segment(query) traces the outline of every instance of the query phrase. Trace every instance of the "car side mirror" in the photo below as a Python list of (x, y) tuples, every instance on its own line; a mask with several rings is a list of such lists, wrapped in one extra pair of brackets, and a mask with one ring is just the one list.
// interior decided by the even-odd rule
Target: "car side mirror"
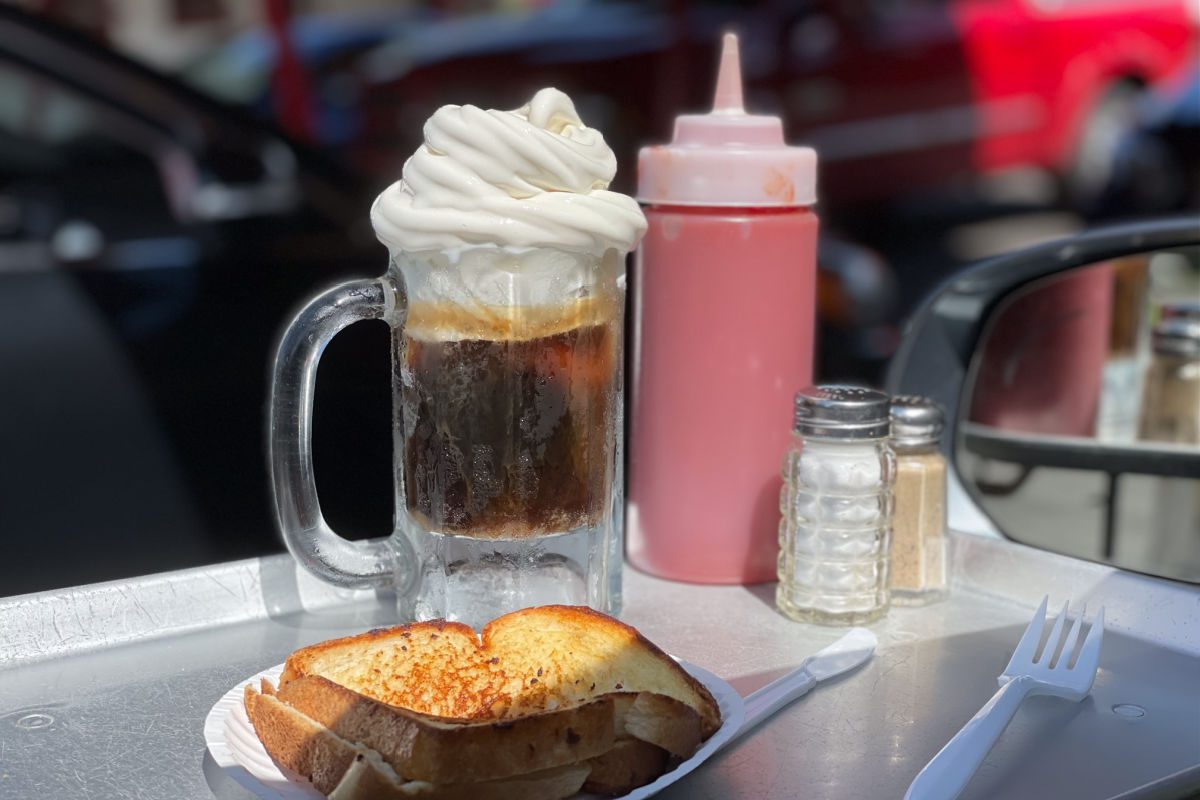
[(215, 221), (282, 214), (291, 211), (299, 204), (301, 197), (294, 154), (286, 144), (280, 141), (266, 141), (253, 148), (214, 143), (208, 145), (197, 160), (201, 177), (191, 197), (189, 212), (198, 220)]
[(1200, 219), (1189, 217), (1110, 227), (987, 261), (963, 272), (938, 289), (914, 315), (887, 377), (889, 391), (929, 395), (945, 407), (953, 429), (943, 445), (963, 489), (998, 531), (1023, 543), (1163, 577), (1200, 582)]

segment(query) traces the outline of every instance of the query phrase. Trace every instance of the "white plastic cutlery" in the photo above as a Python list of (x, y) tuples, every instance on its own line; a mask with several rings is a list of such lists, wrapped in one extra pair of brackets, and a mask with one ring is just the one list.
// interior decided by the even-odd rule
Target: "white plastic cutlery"
[(853, 628), (839, 640), (803, 661), (798, 668), (747, 696), (745, 700), (745, 715), (743, 724), (729, 741), (735, 741), (767, 718), (808, 692), (818, 683), (857, 667), (871, 658), (877, 645), (877, 637), (870, 631), (863, 628)]
[(1044, 598), (1017, 645), (1005, 670), (999, 678), (1000, 689), (983, 707), (936, 755), (916, 777), (905, 795), (905, 800), (952, 800), (960, 794), (1013, 717), (1025, 697), (1036, 694), (1055, 696), (1078, 702), (1089, 694), (1096, 674), (1104, 626), (1104, 608), (1098, 611), (1074, 665), (1071, 658), (1079, 637), (1083, 619), (1082, 609), (1064, 640), (1062, 633), (1068, 610), (1066, 603), (1053, 625), (1040, 656), (1034, 659), (1045, 627), (1048, 598)]

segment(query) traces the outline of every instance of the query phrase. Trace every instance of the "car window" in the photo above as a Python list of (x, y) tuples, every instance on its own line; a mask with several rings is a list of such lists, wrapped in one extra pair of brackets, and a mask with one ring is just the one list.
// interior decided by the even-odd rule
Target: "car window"
[(145, 158), (149, 152), (161, 146), (161, 136), (156, 136), (152, 129), (96, 102), (44, 76), (31, 72), (13, 64), (0, 61), (0, 133), (46, 149), (65, 150), (86, 148), (109, 151), (115, 157)]
[[(105, 229), (120, 236), (119, 205), (136, 204), (166, 218), (172, 217), (183, 187), (190, 179), (188, 168), (160, 132), (128, 115), (17, 64), (0, 60), (0, 191), (23, 208), (23, 233), (26, 238), (48, 238), (64, 220), (81, 217), (96, 223), (109, 222)], [(122, 204), (113, 204), (113, 197), (122, 197)]]
[(66, 144), (86, 134), (91, 126), (86, 104), (44, 81), (21, 71), (10, 65), (0, 64), (0, 127), (10, 134), (24, 136), (49, 145)]

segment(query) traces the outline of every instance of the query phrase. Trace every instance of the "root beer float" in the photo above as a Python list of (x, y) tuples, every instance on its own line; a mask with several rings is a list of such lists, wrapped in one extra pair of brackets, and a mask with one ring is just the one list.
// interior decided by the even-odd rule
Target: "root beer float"
[[(424, 142), (403, 166), (402, 178), (380, 193), (371, 210), (371, 222), (390, 255), (386, 275), (333, 286), (302, 308), (281, 339), (275, 368), (271, 412), (271, 466), (277, 514), (287, 546), (305, 568), (337, 586), (392, 588), (402, 620), (442, 618), (477, 625), (507, 611), (547, 604), (587, 605), (610, 614), (620, 609), (622, 549), (621, 522), (622, 364), (625, 257), (645, 232), (645, 220), (635, 200), (607, 189), (616, 171), (615, 157), (599, 132), (585, 125), (565, 93), (543, 88), (522, 108), (510, 111), (451, 105), (440, 108), (424, 125)], [(362, 319), (383, 319), (392, 328), (395, 528), (387, 539), (350, 542), (333, 532), (319, 510), (310, 443), (313, 390), (320, 353), (337, 331)]]
[(645, 220), (635, 200), (606, 189), (616, 170), (615, 158), (599, 132), (584, 125), (568, 96), (554, 89), (544, 89), (515, 111), (484, 110), (470, 105), (441, 107), (424, 125), (424, 143), (405, 163), (402, 179), (383, 191), (372, 208), (372, 224), (392, 256), (391, 278), (402, 286), (408, 307), (402, 324), (393, 324), (397, 508), (406, 509), (408, 536), (422, 570), (416, 617), (440, 615), (444, 607), (459, 605), (508, 610), (540, 602), (584, 602), (609, 612), (619, 607), (621, 546), (619, 499), (625, 257), (644, 233)]

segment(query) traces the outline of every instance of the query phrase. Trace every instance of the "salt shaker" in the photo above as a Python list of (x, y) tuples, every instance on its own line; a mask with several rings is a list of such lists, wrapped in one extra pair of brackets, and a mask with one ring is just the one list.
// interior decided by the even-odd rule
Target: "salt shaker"
[(924, 397), (902, 396), (893, 398), (891, 408), (892, 445), (896, 458), (890, 573), (891, 602), (895, 605), (919, 606), (943, 599), (946, 595), (946, 461), (939, 448), (939, 440), (944, 427), (944, 414), (936, 404)]
[(795, 620), (825, 624), (863, 624), (879, 618), (888, 610), (889, 546), (895, 465), (889, 438), (889, 397), (881, 392), (849, 386), (818, 386), (805, 389), (796, 395), (792, 446), (784, 461), (776, 605), (783, 613)]

